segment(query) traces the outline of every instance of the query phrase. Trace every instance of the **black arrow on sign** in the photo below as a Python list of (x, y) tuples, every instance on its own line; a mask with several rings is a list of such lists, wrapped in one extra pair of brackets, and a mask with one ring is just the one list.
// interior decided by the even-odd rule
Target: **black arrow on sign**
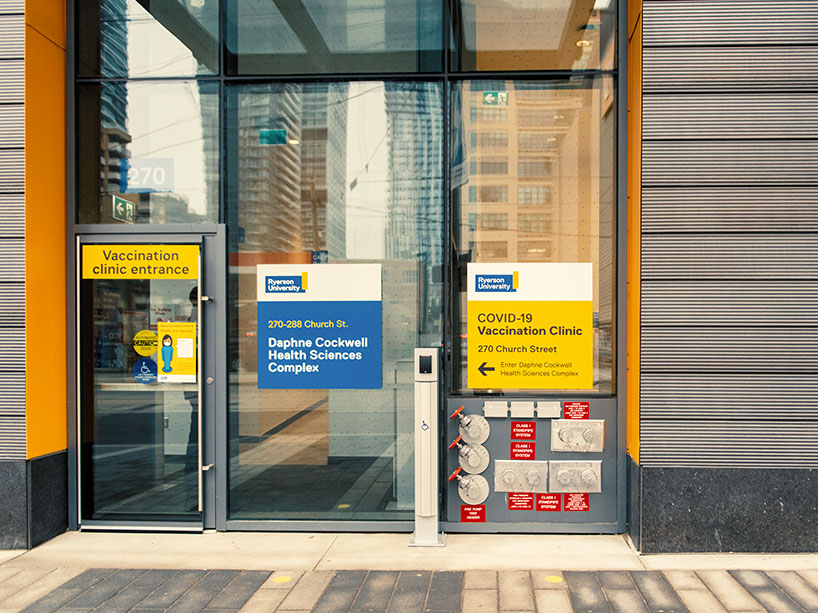
[(484, 362), (478, 367), (478, 371), (484, 376), (487, 376), (486, 371), (494, 371), (496, 367), (490, 367), (486, 366), (486, 362)]

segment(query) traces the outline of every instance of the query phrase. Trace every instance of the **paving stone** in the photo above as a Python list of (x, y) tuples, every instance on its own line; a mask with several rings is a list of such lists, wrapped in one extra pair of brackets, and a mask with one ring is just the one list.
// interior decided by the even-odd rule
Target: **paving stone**
[(634, 571), (630, 573), (633, 580), (642, 596), (651, 610), (660, 610), (666, 613), (686, 612), (687, 609), (676, 594), (671, 586), (660, 571)]
[(499, 603), (501, 611), (535, 611), (533, 588), (530, 575), (528, 571), (501, 571), (498, 573), (499, 593)]
[[(544, 589), (559, 589), (563, 590), (567, 589), (562, 572), (560, 571), (552, 571), (532, 570), (531, 573), (532, 583), (535, 590)], [(555, 582), (548, 581), (549, 577), (559, 577), (563, 581)]]
[(464, 589), (468, 590), (473, 589), (481, 590), (486, 589), (497, 589), (497, 572), (490, 570), (474, 570), (472, 571), (465, 571), (465, 576)]
[(461, 571), (438, 571), (432, 573), (428, 594), (425, 607), (425, 611), (433, 612), (454, 611), (460, 611), (462, 599), (462, 595), (464, 579), (464, 573)]
[(84, 590), (81, 588), (74, 588), (72, 589), (61, 587), (23, 609), (24, 613), (52, 613), (68, 602), (73, 599)]
[(0, 584), (11, 577), (16, 573), (20, 572), (21, 568), (9, 567), (0, 567)]
[(775, 587), (770, 588), (756, 588), (751, 591), (753, 595), (768, 611), (776, 613), (803, 613), (803, 610), (791, 599)]
[(752, 588), (771, 588), (774, 586), (769, 577), (767, 577), (762, 571), (748, 570), (733, 570), (728, 572), (747, 589), (752, 591)]
[(818, 588), (818, 570), (814, 569), (809, 569), (805, 570), (800, 570), (796, 572), (805, 579), (814, 587)]
[(314, 609), (317, 612), (326, 612), (347, 611), (350, 607), (355, 599), (363, 582), (367, 575), (367, 571), (338, 571), (329, 583), (325, 591), (318, 601)]
[(215, 610), (219, 609), (236, 610), (240, 609), (267, 579), (270, 573), (266, 571), (242, 571), (239, 575), (232, 580), (222, 592), (207, 605), (207, 610)]
[(725, 570), (697, 571), (698, 575), (723, 606), (729, 611), (745, 611), (749, 612), (764, 611), (764, 609), (756, 599), (752, 597), (748, 591)]
[(62, 607), (62, 609), (78, 610), (87, 609), (93, 610), (98, 607), (134, 581), (146, 573), (146, 570), (135, 570), (127, 569), (114, 572), (81, 593), (75, 598)]
[(163, 611), (168, 608), (193, 586), (207, 574), (207, 571), (197, 570), (181, 570), (176, 572), (166, 581), (152, 592), (138, 604), (138, 610), (159, 610)]
[(681, 589), (676, 591), (677, 594), (688, 609), (694, 612), (721, 613), (726, 613), (726, 610), (711, 591), (704, 589)]
[(498, 593), (496, 589), (465, 589), (463, 593), (463, 601), (462, 610), (469, 613), (473, 611), (497, 613), (498, 609)]
[[(303, 574), (303, 571), (274, 571), (262, 586), (262, 589), (277, 589), (290, 590), (297, 582)], [(283, 577), (290, 577), (289, 581), (279, 582), (275, 580)]]
[(239, 611), (239, 613), (269, 613), (277, 608), (284, 599), (287, 593), (286, 591), (277, 589), (260, 589), (251, 597)]
[(327, 586), (335, 574), (335, 571), (311, 571), (305, 573), (299, 580), (297, 584), (291, 588), (290, 592), (279, 607), (280, 610), (311, 610), (319, 600)]
[(117, 569), (88, 569), (67, 582), (61, 587), (68, 589), (79, 588), (84, 591), (110, 575), (114, 573)]
[(695, 572), (687, 570), (671, 570), (669, 571), (664, 571), (664, 575), (675, 591), (684, 590), (707, 590), (707, 588)]
[(402, 571), (399, 574), (388, 610), (394, 613), (402, 613), (412, 611), (423, 611), (430, 585), (432, 572), (428, 571)]
[(569, 595), (568, 590), (562, 590), (544, 589), (535, 591), (535, 599), (538, 613), (573, 613), (573, 609)]
[(351, 607), (350, 611), (384, 612), (387, 610), (399, 573), (396, 571), (370, 571), (364, 580), (357, 597)]
[(49, 594), (80, 573), (81, 569), (69, 568), (59, 568), (47, 574), (24, 589), (17, 592), (6, 599), (0, 602), (0, 611), (7, 610), (17, 611), (26, 607)]
[(104, 603), (104, 607), (105, 613), (111, 613), (126, 612), (130, 610), (176, 573), (172, 570), (149, 570), (136, 579), (124, 588), (113, 595)]
[(575, 611), (580, 611), (587, 613), (609, 612), (611, 609), (597, 578), (595, 573), (591, 572), (570, 571), (566, 571), (564, 575), (568, 588), (572, 605)]
[(54, 568), (27, 568), (19, 571), (4, 580), (0, 584), (0, 601), (7, 599), (20, 591), (25, 589), (44, 577), (51, 572)]
[(767, 571), (767, 575), (793, 600), (798, 604), (806, 611), (818, 611), (818, 590), (797, 573), (792, 571)]
[(240, 572), (235, 570), (211, 570), (177, 600), (168, 610), (169, 613), (200, 613)]
[(605, 593), (607, 597), (612, 610), (617, 613), (650, 613), (650, 610), (640, 592), (633, 586), (629, 589), (605, 589)]
[(605, 592), (615, 589), (626, 590), (631, 590), (635, 589), (634, 583), (627, 571), (597, 571), (596, 574), (599, 582)]

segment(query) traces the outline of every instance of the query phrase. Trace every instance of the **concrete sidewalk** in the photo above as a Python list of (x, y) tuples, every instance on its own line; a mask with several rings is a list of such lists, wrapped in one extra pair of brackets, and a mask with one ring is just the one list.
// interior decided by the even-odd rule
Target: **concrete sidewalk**
[(0, 552), (0, 613), (15, 611), (191, 611), (513, 611), (818, 611), (818, 555), (748, 555), (726, 554), (638, 555), (623, 536), (497, 535), (448, 535), (446, 548), (409, 548), (407, 534), (243, 533), (172, 534), (92, 533), (67, 533), (28, 552)]

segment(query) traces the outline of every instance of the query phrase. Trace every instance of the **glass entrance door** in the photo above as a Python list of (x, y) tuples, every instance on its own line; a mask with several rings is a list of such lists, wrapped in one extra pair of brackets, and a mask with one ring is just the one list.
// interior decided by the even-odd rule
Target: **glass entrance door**
[(179, 241), (158, 237), (135, 236), (81, 240), (78, 246), (78, 354), (80, 398), (79, 431), (80, 516), (83, 527), (97, 523), (141, 525), (170, 523), (202, 528), (204, 503), (203, 473), (211, 467), (204, 463), (202, 374), (203, 317), (213, 317), (203, 309), (203, 235), (196, 235)]

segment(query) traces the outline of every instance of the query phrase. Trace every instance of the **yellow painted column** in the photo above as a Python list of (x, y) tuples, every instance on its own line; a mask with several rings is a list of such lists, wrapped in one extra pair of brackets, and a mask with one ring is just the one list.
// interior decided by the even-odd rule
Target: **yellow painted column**
[(628, 223), (627, 318), (627, 451), (635, 462), (639, 464), (640, 428), (640, 391), (641, 283), (641, 175), (642, 87), (642, 4), (640, 0), (629, 0), (628, 36), (628, 179), (627, 183)]
[(26, 0), (25, 19), (25, 244), (26, 390), (27, 456), (30, 459), (67, 449), (66, 370), (66, 292), (65, 257), (66, 243), (65, 140), (66, 29), (64, 0)]

